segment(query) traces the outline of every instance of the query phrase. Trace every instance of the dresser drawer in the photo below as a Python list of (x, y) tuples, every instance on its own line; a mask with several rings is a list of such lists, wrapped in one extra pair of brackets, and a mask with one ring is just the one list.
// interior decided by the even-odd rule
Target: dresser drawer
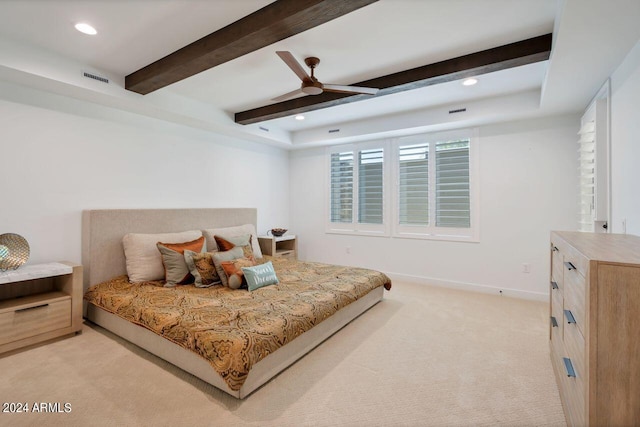
[[(578, 327), (583, 335), (588, 334), (585, 314), (586, 279), (575, 270), (571, 270), (565, 269), (565, 273), (564, 310), (569, 310), (573, 316)], [(569, 320), (565, 314), (565, 325)]]
[(556, 283), (562, 293), (563, 283), (563, 256), (561, 251), (558, 246), (553, 243), (551, 245), (551, 281)]
[[(586, 276), (586, 272), (588, 271), (589, 263), (588, 259), (574, 248), (566, 245), (562, 245), (563, 261), (565, 266), (569, 263), (574, 266), (578, 273), (582, 275), (583, 277)], [(565, 277), (566, 275), (566, 269), (565, 271)]]
[(566, 356), (570, 358), (577, 376), (582, 378), (586, 377), (585, 351), (586, 353), (585, 340), (582, 334), (574, 324), (568, 325), (565, 323), (563, 331), (564, 335), (564, 345)]
[(577, 377), (567, 377), (565, 382), (566, 392), (566, 400), (568, 408), (569, 418), (569, 425), (577, 427), (581, 427), (586, 425), (586, 409), (585, 378), (576, 376)]
[(585, 384), (586, 384), (584, 375), (576, 369), (576, 361), (570, 358), (568, 354), (562, 351), (552, 352), (552, 358), (556, 372), (558, 381), (558, 387), (569, 426), (581, 427), (586, 424), (586, 415), (585, 411), (586, 405)]
[[(552, 345), (557, 346), (556, 342), (557, 343), (562, 342), (563, 338), (564, 317), (563, 310), (563, 297), (558, 289), (552, 290), (551, 293), (551, 337)], [(553, 325), (555, 320), (555, 326)]]
[(6, 310), (0, 313), (0, 344), (4, 344), (44, 333), (71, 326), (71, 297), (50, 302), (44, 301), (37, 303), (30, 304), (29, 306), (16, 308), (15, 310)]

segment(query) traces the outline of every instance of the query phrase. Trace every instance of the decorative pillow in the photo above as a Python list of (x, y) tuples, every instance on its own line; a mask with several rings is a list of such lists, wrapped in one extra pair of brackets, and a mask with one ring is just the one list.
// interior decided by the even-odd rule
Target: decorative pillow
[(278, 284), (279, 282), (271, 261), (251, 267), (242, 267), (243, 274), (248, 286), (249, 291), (252, 291), (264, 286)]
[(255, 259), (252, 247), (250, 243), (252, 237), (251, 235), (247, 235), (231, 237), (227, 238), (215, 235), (214, 238), (217, 245), (220, 251), (226, 251), (234, 248), (235, 247), (241, 247), (243, 251), (245, 257)]
[(212, 251), (216, 249), (220, 250), (216, 245), (214, 237), (215, 235), (228, 237), (232, 237), (246, 235), (250, 235), (254, 237), (251, 240), (251, 244), (254, 255), (257, 258), (262, 258), (263, 256), (258, 242), (256, 229), (253, 224), (245, 224), (240, 226), (221, 228), (203, 230), (203, 234), (207, 242), (207, 246), (208, 250)]
[(199, 238), (190, 242), (178, 243), (168, 243), (158, 242), (157, 247), (161, 254), (165, 272), (165, 287), (173, 287), (179, 284), (193, 283), (194, 279), (190, 272), (184, 257), (184, 251), (189, 250), (195, 252), (201, 252), (204, 246), (205, 240), (204, 235)]
[(243, 258), (236, 259), (231, 261), (224, 261), (220, 263), (227, 277), (228, 287), (232, 289), (238, 289), (244, 285), (246, 286), (247, 282), (244, 280), (243, 267), (249, 267), (255, 265), (255, 259)]
[(240, 258), (244, 257), (243, 253), (242, 248), (236, 247), (228, 251), (216, 252), (212, 252), (212, 257), (216, 270), (221, 281), (223, 285), (228, 287), (228, 282), (227, 277), (222, 267), (221, 263), (225, 261), (229, 261)]
[(162, 262), (162, 257), (156, 246), (157, 242), (174, 243), (186, 242), (194, 240), (202, 236), (202, 232), (197, 230), (174, 233), (148, 234), (133, 233), (129, 233), (122, 238), (126, 262), (126, 267), (130, 282), (134, 283), (147, 281), (160, 280), (164, 279), (164, 270)]
[(198, 253), (188, 250), (184, 250), (184, 257), (190, 272), (194, 277), (196, 287), (207, 287), (221, 283), (221, 281), (214, 264), (211, 252), (206, 252)]

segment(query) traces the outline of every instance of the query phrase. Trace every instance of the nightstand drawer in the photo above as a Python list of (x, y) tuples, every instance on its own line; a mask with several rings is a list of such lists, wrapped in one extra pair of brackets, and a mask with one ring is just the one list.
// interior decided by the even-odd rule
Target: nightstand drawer
[(12, 310), (7, 310), (0, 313), (0, 345), (63, 328), (71, 327), (71, 297), (67, 296), (62, 298), (57, 298), (53, 301), (44, 300), (39, 302), (34, 302), (25, 306), (19, 306)]

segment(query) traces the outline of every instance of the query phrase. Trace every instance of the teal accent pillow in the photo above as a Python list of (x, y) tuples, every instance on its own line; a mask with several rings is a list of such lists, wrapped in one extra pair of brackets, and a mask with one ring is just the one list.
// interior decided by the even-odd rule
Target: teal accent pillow
[(271, 260), (269, 262), (251, 267), (241, 267), (248, 286), (249, 291), (255, 290), (264, 286), (278, 284), (279, 281), (276, 275)]

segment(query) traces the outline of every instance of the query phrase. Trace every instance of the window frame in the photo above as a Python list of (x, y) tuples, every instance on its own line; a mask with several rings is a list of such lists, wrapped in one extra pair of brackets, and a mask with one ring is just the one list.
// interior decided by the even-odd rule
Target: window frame
[[(390, 236), (390, 211), (388, 202), (387, 202), (391, 188), (389, 177), (390, 177), (389, 152), (390, 147), (388, 139), (361, 143), (335, 146), (327, 148), (327, 164), (325, 176), (327, 180), (326, 215), (326, 233), (335, 234), (351, 234), (377, 236)], [(370, 224), (358, 222), (359, 214), (359, 167), (360, 151), (382, 149), (383, 151), (383, 169), (382, 173), (383, 195), (382, 199), (383, 205), (383, 224)], [(345, 152), (352, 152), (354, 160), (352, 182), (353, 182), (352, 219), (350, 223), (346, 222), (331, 222), (331, 158), (333, 153), (343, 153)]]
[[(479, 141), (477, 129), (460, 129), (460, 130), (414, 135), (393, 139), (391, 151), (391, 162), (394, 167), (394, 188), (392, 192), (393, 218), (392, 237), (455, 241), (479, 242)], [(435, 144), (449, 140), (455, 140), (469, 139), (469, 146), (470, 224), (469, 228), (440, 227), (435, 225), (435, 196), (436, 169)], [(430, 225), (403, 225), (399, 223), (400, 213), (400, 175), (399, 150), (401, 146), (416, 145), (414, 144), (429, 143), (429, 146), (429, 218)]]
[[(479, 223), (479, 187), (479, 140), (477, 128), (405, 136), (391, 139), (378, 140), (327, 147), (325, 174), (326, 183), (325, 212), (325, 233), (330, 234), (345, 234), (417, 239), (468, 242), (480, 242)], [(435, 194), (430, 197), (430, 210), (429, 215), (430, 225), (403, 225), (399, 224), (400, 212), (399, 200), (400, 180), (399, 146), (429, 143), (429, 193), (435, 192), (435, 156), (431, 154), (431, 146), (435, 155), (435, 143), (455, 139), (469, 139), (470, 228), (435, 227)], [(383, 224), (358, 224), (359, 192), (359, 151), (383, 148)], [(353, 177), (353, 206), (351, 222), (331, 223), (331, 158), (333, 153), (352, 152), (354, 160)]]

